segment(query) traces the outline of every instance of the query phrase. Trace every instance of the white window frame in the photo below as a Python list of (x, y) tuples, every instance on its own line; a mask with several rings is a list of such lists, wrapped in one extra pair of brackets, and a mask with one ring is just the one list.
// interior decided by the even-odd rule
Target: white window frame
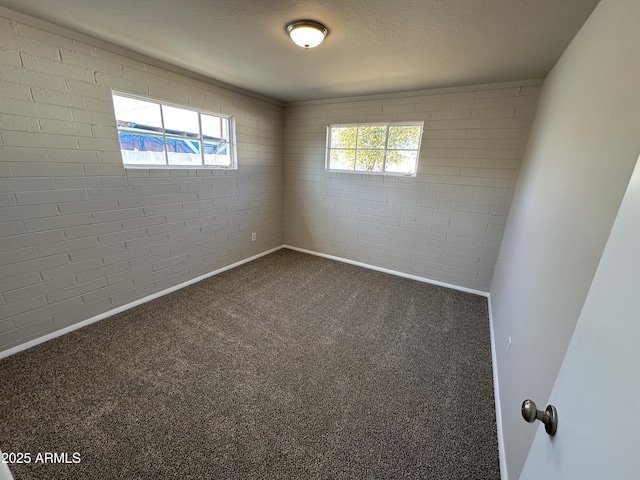
[[(377, 175), (386, 175), (415, 177), (417, 173), (422, 139), (424, 132), (424, 121), (400, 121), (398, 122), (369, 122), (341, 124), (331, 124), (327, 125), (325, 170), (329, 172), (351, 173)], [(357, 165), (354, 161), (354, 169), (341, 169), (331, 168), (331, 150), (345, 150), (331, 147), (331, 133), (333, 128), (356, 127), (367, 127), (369, 126), (384, 126), (387, 128), (384, 149), (376, 149), (384, 151), (383, 171), (356, 170)], [(420, 126), (421, 129), (417, 147), (416, 149), (404, 149), (402, 150), (416, 152), (416, 162), (413, 171), (407, 172), (397, 172), (385, 171), (387, 156), (388, 151), (397, 151), (401, 149), (388, 149), (389, 133), (389, 128), (395, 126)], [(356, 143), (355, 150), (357, 154), (358, 148)]]
[[(115, 90), (111, 90), (112, 96), (115, 95), (160, 105), (194, 112), (198, 114), (199, 132), (198, 140), (201, 145), (200, 158), (201, 156), (201, 164), (195, 165), (169, 164), (168, 153), (166, 147), (164, 150), (165, 164), (161, 164), (125, 163), (121, 147), (120, 152), (125, 169), (213, 169), (234, 170), (238, 169), (236, 141), (236, 130), (235, 117), (232, 115), (226, 115), (221, 113), (198, 109), (184, 105), (168, 102), (151, 97), (148, 97)], [(213, 165), (204, 163), (204, 153), (201, 114), (227, 119), (229, 123), (229, 134), (228, 145), (230, 160), (230, 165)], [(163, 145), (166, 138), (188, 138), (183, 136), (165, 132), (164, 119), (162, 113), (162, 108), (160, 108), (162, 125), (162, 133)], [(121, 131), (117, 124), (117, 117), (114, 109), (117, 131)]]

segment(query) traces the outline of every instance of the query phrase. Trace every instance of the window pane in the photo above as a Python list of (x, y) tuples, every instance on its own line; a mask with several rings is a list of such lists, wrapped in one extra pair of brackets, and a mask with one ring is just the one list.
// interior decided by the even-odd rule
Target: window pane
[(389, 135), (388, 148), (393, 149), (418, 149), (421, 127), (417, 125), (415, 126), (391, 126), (389, 129)]
[(357, 127), (339, 127), (331, 129), (331, 148), (338, 148), (355, 149), (356, 145)]
[(198, 138), (199, 134), (198, 112), (163, 105), (162, 109), (165, 131), (168, 133), (177, 134), (191, 137)]
[(205, 165), (212, 165), (228, 167), (231, 166), (230, 148), (229, 143), (222, 141), (218, 142), (214, 141), (205, 141), (204, 148), (204, 159)]
[(185, 165), (189, 166), (202, 165), (200, 149), (200, 141), (195, 139), (187, 138), (176, 138), (166, 137), (166, 146), (169, 165)]
[(161, 132), (162, 126), (159, 104), (117, 95), (113, 94), (113, 100), (115, 113), (117, 121), (118, 127), (128, 127)]
[(166, 160), (162, 135), (152, 134), (143, 130), (129, 128), (125, 130), (118, 130), (122, 156), (124, 164), (139, 164), (166, 165)]
[(203, 114), (201, 114), (202, 129), (203, 135), (205, 139), (220, 139), (229, 140), (229, 119), (220, 117)]
[(388, 151), (385, 169), (386, 172), (412, 173), (416, 171), (417, 151)]
[(358, 128), (357, 147), (364, 149), (384, 149), (385, 145), (387, 128), (386, 126), (360, 126)]
[(340, 170), (354, 170), (355, 160), (355, 150), (332, 150), (331, 153), (330, 164), (330, 168)]
[(361, 171), (367, 171), (380, 172), (383, 170), (384, 156), (384, 150), (358, 150), (356, 160), (356, 170)]

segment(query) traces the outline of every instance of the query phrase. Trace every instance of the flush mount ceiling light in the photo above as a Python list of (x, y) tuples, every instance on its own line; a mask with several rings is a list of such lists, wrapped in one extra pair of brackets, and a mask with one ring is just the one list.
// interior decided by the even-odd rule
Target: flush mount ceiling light
[(318, 22), (310, 20), (301, 20), (299, 21), (291, 22), (286, 26), (286, 30), (294, 43), (306, 49), (315, 47), (321, 43), (329, 32), (325, 26)]

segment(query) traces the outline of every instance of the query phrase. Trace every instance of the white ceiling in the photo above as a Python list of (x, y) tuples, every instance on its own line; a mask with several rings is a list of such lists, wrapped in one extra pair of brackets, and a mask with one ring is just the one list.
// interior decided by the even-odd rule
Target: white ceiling
[[(594, 8), (599, 0), (227, 0), (0, 0), (0, 5), (201, 74), (284, 102), (528, 79), (545, 77)], [(309, 18), (322, 22), (329, 28), (329, 35), (319, 47), (306, 51), (292, 43), (285, 32), (285, 25), (292, 20)]]

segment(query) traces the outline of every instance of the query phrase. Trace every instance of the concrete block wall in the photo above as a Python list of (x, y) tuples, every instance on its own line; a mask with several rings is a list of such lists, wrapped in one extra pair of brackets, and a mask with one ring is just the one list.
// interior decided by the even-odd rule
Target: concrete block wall
[[(283, 110), (280, 104), (207, 83), (4, 17), (0, 17), (0, 318), (0, 351), (90, 318), (162, 290), (281, 245), (282, 239), (283, 146), (282, 141)], [(111, 99), (111, 88), (200, 109), (232, 115), (236, 117), (239, 170), (230, 171), (203, 169), (123, 169)], [(257, 241), (251, 242), (251, 232), (257, 232)]]
[[(331, 100), (292, 103), (285, 106), (285, 244), (480, 291), (488, 291), (511, 199), (529, 130), (535, 113), (541, 81), (528, 81), (505, 84), (477, 86)], [(409, 177), (326, 172), (325, 167), (326, 128), (328, 124), (391, 121), (425, 121), (417, 176)]]

